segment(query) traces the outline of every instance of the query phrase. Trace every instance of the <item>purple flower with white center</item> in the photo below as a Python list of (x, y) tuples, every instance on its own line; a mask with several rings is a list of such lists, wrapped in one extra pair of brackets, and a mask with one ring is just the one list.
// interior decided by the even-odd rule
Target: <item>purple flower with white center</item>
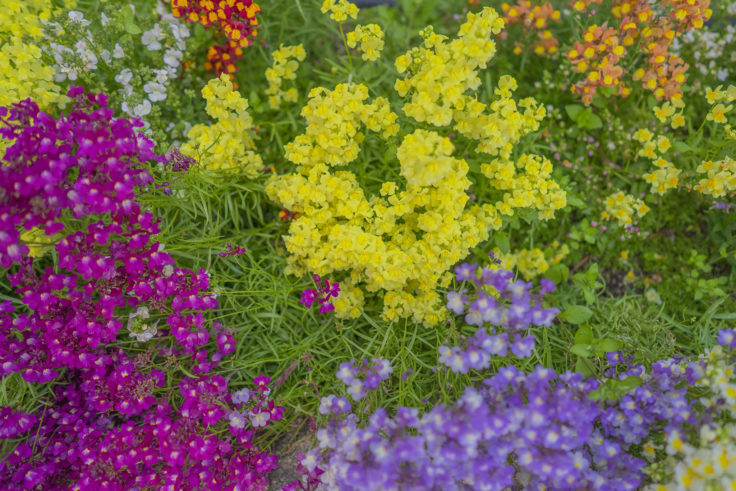
[(365, 359), (357, 366), (354, 359), (349, 362), (344, 362), (340, 364), (336, 377), (348, 386), (347, 392), (354, 400), (359, 401), (369, 392), (376, 389), (382, 381), (387, 379), (393, 371), (389, 361), (384, 359), (374, 358), (370, 360)]
[(473, 279), (475, 279), (475, 274), (476, 266), (472, 264), (468, 263), (463, 263), (455, 268), (456, 281), (461, 282)]
[(447, 302), (446, 307), (450, 310), (452, 310), (455, 314), (459, 315), (464, 312), (466, 299), (465, 298), (462, 291), (460, 292), (452, 291), (447, 293)]
[(555, 308), (544, 308), (542, 304), (544, 295), (554, 290), (554, 284), (548, 280), (542, 280), (539, 294), (532, 294), (532, 283), (514, 279), (514, 275), (509, 271), (499, 270), (483, 267), (480, 279), (461, 274), (477, 270), (478, 266), (464, 263), (456, 268), (457, 278), (470, 278), (475, 293), (469, 293), (465, 290), (447, 292), (447, 307), (459, 315), (464, 314), (463, 320), (467, 325), (480, 327), (474, 337), (466, 339), (462, 348), (453, 348), (441, 347), (439, 360), (457, 373), (466, 373), (470, 369), (481, 370), (489, 367), (491, 355), (505, 356), (509, 349), (516, 357), (523, 358), (531, 356), (535, 345), (534, 337), (526, 333), (531, 326), (550, 326), (554, 316), (560, 311)]
[(254, 412), (250, 414), (250, 420), (253, 427), (257, 428), (265, 426), (270, 421), (270, 417), (268, 412)]
[(246, 420), (243, 414), (237, 411), (233, 411), (228, 414), (229, 425), (234, 428), (245, 428)]
[(719, 331), (717, 340), (719, 344), (732, 348), (736, 348), (736, 334), (733, 329), (724, 329)]
[[(581, 489), (636, 489), (644, 483), (646, 462), (635, 455), (643, 437), (662, 430), (681, 405), (680, 396), (668, 399), (673, 387), (680, 385), (686, 370), (676, 370), (677, 362), (663, 361), (650, 376), (638, 365), (629, 372), (644, 375), (645, 383), (626, 394), (621, 401), (592, 400), (590, 393), (600, 387), (595, 379), (585, 380), (580, 373), (565, 372), (559, 376), (550, 368), (538, 367), (528, 375), (511, 366), (502, 368), (479, 388), (469, 387), (458, 401), (449, 405), (439, 405), (423, 415), (414, 408), (400, 407), (393, 419), (382, 409), (378, 409), (359, 426), (357, 417), (353, 413), (322, 411), (331, 415), (329, 423), (318, 431), (319, 446), (309, 452), (303, 463), (325, 489), (375, 489), (379, 487), (405, 489), (463, 489), (467, 486), (480, 489), (539, 488), (568, 490)], [(650, 402), (663, 401), (660, 412), (642, 408), (636, 392), (654, 395)], [(630, 430), (632, 424), (642, 428), (634, 435)], [(326, 406), (335, 396), (329, 396), (322, 401)], [(445, 347), (443, 357), (452, 351)]]
[(250, 392), (248, 388), (244, 388), (239, 390), (232, 394), (231, 398), (232, 404), (244, 404), (250, 401)]

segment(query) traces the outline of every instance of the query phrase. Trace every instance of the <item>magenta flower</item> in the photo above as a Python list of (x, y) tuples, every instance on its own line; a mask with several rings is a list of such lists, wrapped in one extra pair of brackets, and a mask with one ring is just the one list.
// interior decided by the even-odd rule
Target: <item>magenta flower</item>
[(301, 296), (301, 301), (307, 308), (311, 308), (315, 301), (316, 301), (320, 304), (319, 311), (322, 314), (328, 313), (334, 310), (334, 306), (330, 302), (330, 298), (337, 298), (340, 290), (339, 283), (335, 282), (331, 283), (327, 280), (322, 280), (319, 275), (314, 274), (313, 278), (318, 289), (308, 289), (304, 290)]

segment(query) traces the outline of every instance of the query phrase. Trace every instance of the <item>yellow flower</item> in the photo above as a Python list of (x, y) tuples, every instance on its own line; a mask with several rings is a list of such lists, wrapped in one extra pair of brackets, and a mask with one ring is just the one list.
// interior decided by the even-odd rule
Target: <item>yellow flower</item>
[(324, 0), (321, 8), (321, 12), (324, 13), (330, 12), (330, 17), (337, 22), (341, 23), (347, 20), (348, 16), (354, 19), (357, 18), (359, 10), (357, 6), (347, 0)]
[(705, 194), (711, 195), (715, 197), (719, 197), (731, 192), (736, 191), (736, 160), (726, 157), (723, 160), (715, 162), (711, 161), (702, 162), (696, 170), (699, 173), (707, 175), (698, 182), (695, 189)]
[(211, 79), (201, 92), (206, 102), (206, 113), (218, 122), (209, 126), (197, 123), (187, 134), (188, 141), (180, 148), (183, 154), (194, 158), (205, 169), (241, 170), (250, 177), (256, 177), (264, 168), (261, 157), (254, 152), (255, 144), (249, 132), (253, 127), (253, 121), (247, 111), (249, 102), (233, 90), (233, 86), (227, 74), (222, 74), (220, 78)]
[(284, 90), (282, 86), (284, 80), (294, 80), (299, 63), (305, 59), (306, 53), (302, 45), (301, 44), (293, 46), (285, 46), (281, 45), (279, 49), (273, 52), (274, 63), (265, 73), (269, 85), (265, 92), (269, 97), (269, 106), (273, 109), (277, 109), (282, 102), (296, 102), (298, 94), (295, 88)]
[(720, 124), (726, 123), (727, 121), (725, 114), (733, 109), (733, 105), (726, 106), (721, 103), (716, 104), (707, 115), (705, 120), (713, 121)]
[(350, 48), (355, 48), (359, 43), (363, 60), (372, 61), (378, 59), (383, 48), (384, 44), (384, 34), (380, 27), (376, 24), (369, 24), (364, 26), (358, 25), (355, 30), (347, 34), (347, 43)]
[(634, 214), (640, 217), (644, 216), (650, 209), (639, 199), (635, 199), (633, 196), (627, 195), (619, 191), (609, 196), (605, 202), (605, 210), (601, 215), (603, 219), (617, 220), (620, 225), (627, 225), (632, 223)]

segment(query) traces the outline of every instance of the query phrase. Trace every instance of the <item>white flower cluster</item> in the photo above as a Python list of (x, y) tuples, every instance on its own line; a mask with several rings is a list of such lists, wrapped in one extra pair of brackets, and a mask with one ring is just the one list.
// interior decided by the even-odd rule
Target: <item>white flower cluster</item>
[[(736, 63), (736, 47), (734, 43), (736, 39), (736, 27), (728, 24), (724, 29), (710, 30), (705, 29), (696, 31), (691, 30), (682, 35), (682, 42), (673, 39), (673, 47), (677, 53), (687, 44), (693, 49), (693, 56), (696, 60), (695, 66), (704, 76), (714, 72), (718, 81), (725, 81), (734, 75), (728, 67)], [(736, 11), (736, 2), (734, 2), (727, 8)]]
[[(89, 30), (85, 30), (84, 37), (74, 44), (74, 49), (52, 42), (50, 46), (55, 62), (54, 68), (56, 73), (54, 77), (55, 81), (60, 82), (67, 80), (72, 81), (76, 80), (81, 72), (89, 72), (97, 69), (98, 57), (90, 47), (88, 43), (92, 36)], [(99, 55), (105, 63), (110, 63), (112, 58), (123, 58), (125, 54), (120, 46), (116, 44), (112, 53), (105, 49), (99, 50)], [(91, 22), (86, 20), (81, 12), (71, 10), (68, 14), (70, 25), (77, 25), (86, 28)], [(61, 31), (61, 25), (49, 23), (48, 26), (54, 29), (57, 33)]]
[(128, 67), (124, 69), (114, 78), (121, 86), (126, 99), (121, 106), (122, 110), (132, 116), (142, 118), (150, 113), (154, 103), (166, 100), (169, 80), (177, 75), (178, 68), (186, 46), (186, 40), (190, 35), (188, 28), (175, 17), (171, 13), (163, 4), (159, 3), (157, 7), (157, 11), (161, 18), (161, 22), (157, 23), (150, 29), (142, 33), (141, 41), (148, 51), (162, 51), (165, 45), (171, 45), (163, 53), (164, 68), (153, 69), (154, 79), (143, 82), (142, 86), (145, 95), (141, 101), (135, 103), (131, 102), (134, 92), (132, 83), (133, 73)]
[[(651, 486), (649, 489), (658, 491), (662, 489), (669, 491), (734, 489), (736, 485), (736, 425), (732, 424), (719, 425), (715, 422), (702, 425), (699, 430), (699, 437), (688, 442), (680, 431), (669, 431), (666, 436), (666, 451), (669, 456), (664, 462), (672, 481), (663, 484)], [(704, 376), (697, 382), (697, 386), (706, 387), (713, 393), (710, 397), (701, 398), (700, 403), (713, 414), (728, 414), (731, 421), (736, 417), (736, 377), (731, 353), (727, 353), (720, 345), (705, 353), (707, 364)]]

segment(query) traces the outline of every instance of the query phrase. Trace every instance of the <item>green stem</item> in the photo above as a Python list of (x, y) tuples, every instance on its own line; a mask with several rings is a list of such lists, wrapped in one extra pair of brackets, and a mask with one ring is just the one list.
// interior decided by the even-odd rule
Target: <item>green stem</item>
[(354, 70), (353, 65), (352, 57), (349, 49), (347, 43), (343, 28), (343, 23), (339, 23), (339, 28), (341, 36), (343, 43), (344, 46), (349, 59), (351, 73)]

